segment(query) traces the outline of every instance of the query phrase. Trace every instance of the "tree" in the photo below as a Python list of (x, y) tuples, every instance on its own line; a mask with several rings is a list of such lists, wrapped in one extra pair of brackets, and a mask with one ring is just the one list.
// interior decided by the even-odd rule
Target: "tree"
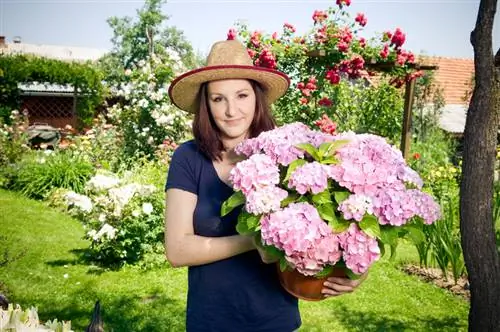
[(112, 17), (108, 19), (108, 23), (113, 30), (113, 36), (112, 40), (113, 46), (112, 52), (99, 61), (107, 74), (108, 72), (108, 81), (123, 81), (124, 73), (124, 69), (130, 69), (141, 60), (145, 60), (153, 54), (161, 59), (170, 60), (181, 62), (184, 67), (189, 68), (197, 64), (196, 56), (194, 55), (192, 47), (185, 37), (183, 32), (174, 27), (164, 26), (164, 22), (168, 20), (168, 16), (162, 13), (161, 6), (165, 0), (146, 0), (144, 6), (137, 11), (137, 21), (130, 17)]
[(494, 167), (498, 125), (499, 96), (500, 90), (498, 79), (500, 79), (498, 63), (496, 69), (493, 55), (492, 42), (492, 32), (497, 0), (481, 0), (475, 27), (470, 37), (474, 52), (475, 74), (475, 85), (467, 115), (464, 137), (464, 151), (462, 173), (460, 207), (462, 242), (466, 266), (468, 271), (471, 294), (471, 305), (469, 315), (469, 331), (497, 331), (500, 327), (500, 259), (496, 248), (492, 206), (494, 175)]

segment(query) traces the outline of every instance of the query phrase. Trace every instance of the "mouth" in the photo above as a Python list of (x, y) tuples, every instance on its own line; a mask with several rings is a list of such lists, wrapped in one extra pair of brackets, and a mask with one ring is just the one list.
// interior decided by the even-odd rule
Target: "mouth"
[(226, 120), (224, 121), (227, 125), (231, 126), (235, 126), (239, 124), (240, 123), (242, 119), (230, 119), (232, 120)]

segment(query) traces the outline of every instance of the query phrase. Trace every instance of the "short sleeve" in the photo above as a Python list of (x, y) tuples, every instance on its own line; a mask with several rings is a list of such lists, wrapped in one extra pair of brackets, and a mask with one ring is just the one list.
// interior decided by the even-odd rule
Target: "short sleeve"
[(172, 157), (170, 164), (165, 187), (165, 191), (172, 188), (181, 189), (196, 194), (198, 193), (198, 177), (196, 171), (200, 156), (193, 141), (189, 141), (182, 144), (176, 149)]

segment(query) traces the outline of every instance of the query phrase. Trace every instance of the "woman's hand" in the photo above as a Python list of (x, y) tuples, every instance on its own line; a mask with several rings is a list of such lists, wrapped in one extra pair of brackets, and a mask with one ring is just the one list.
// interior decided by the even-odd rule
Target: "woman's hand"
[(267, 264), (276, 263), (279, 259), (279, 257), (272, 255), (265, 251), (263, 245), (259, 236), (253, 236), (252, 239), (255, 247), (259, 253), (263, 262)]
[(366, 278), (369, 272), (362, 274), (359, 279), (353, 280), (346, 277), (329, 277), (324, 283), (324, 287), (322, 290), (322, 294), (326, 297), (338, 296), (343, 294), (353, 292)]

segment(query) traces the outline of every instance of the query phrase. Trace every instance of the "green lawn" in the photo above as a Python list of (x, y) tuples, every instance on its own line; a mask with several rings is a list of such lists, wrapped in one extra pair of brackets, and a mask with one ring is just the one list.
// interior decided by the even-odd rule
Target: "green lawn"
[[(40, 202), (29, 200), (13, 193), (0, 190), (0, 262), (6, 253), (9, 259), (17, 258), (0, 267), (0, 286), (13, 303), (19, 303), (22, 307), (37, 306), (41, 320), (54, 319), (71, 320), (74, 331), (82, 331), (89, 322), (95, 301), (100, 300), (107, 331), (184, 331), (185, 298), (186, 294), (186, 269), (163, 268), (145, 272), (130, 268), (117, 271), (106, 271), (87, 265), (78, 257), (88, 243), (81, 238), (84, 232), (80, 222), (46, 207)], [(468, 302), (434, 286), (420, 281), (399, 271), (394, 263), (383, 260), (373, 268), (367, 280), (355, 293), (320, 302), (300, 302), (303, 324), (302, 331), (467, 331)], [(410, 260), (414, 254), (408, 247), (400, 256)]]

